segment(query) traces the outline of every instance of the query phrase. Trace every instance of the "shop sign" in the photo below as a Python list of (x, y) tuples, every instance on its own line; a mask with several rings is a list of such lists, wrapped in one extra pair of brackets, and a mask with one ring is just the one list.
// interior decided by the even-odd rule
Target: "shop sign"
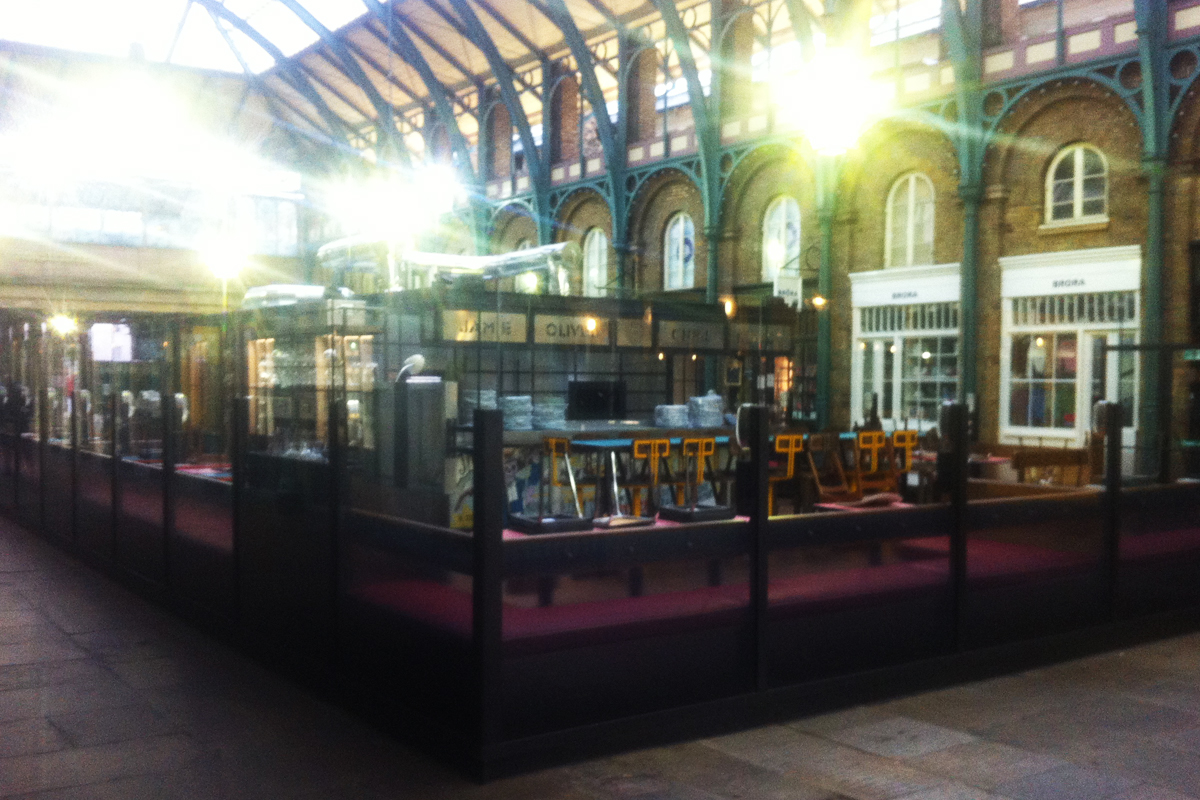
[(803, 282), (798, 271), (780, 271), (773, 280), (773, 292), (774, 296), (782, 299), (790, 306), (794, 308), (801, 302)]
[(621, 347), (644, 348), (649, 348), (652, 342), (651, 325), (644, 319), (619, 319), (616, 324), (617, 346)]
[(537, 314), (534, 319), (534, 342), (539, 344), (592, 345), (608, 345), (608, 320), (588, 316), (558, 315), (549, 315)]
[(527, 342), (527, 315), (514, 313), (480, 312), (465, 310), (444, 310), (442, 314), (443, 340), (465, 342), (482, 340), (486, 342), (523, 343)]
[(731, 327), (731, 349), (747, 351), (758, 349), (761, 341), (761, 349), (773, 352), (783, 352), (789, 350), (791, 346), (791, 326), (777, 324), (760, 326), (752, 323), (734, 323)]
[(724, 325), (716, 323), (669, 321), (660, 321), (658, 329), (658, 346), (664, 348), (701, 349), (715, 350), (724, 348)]

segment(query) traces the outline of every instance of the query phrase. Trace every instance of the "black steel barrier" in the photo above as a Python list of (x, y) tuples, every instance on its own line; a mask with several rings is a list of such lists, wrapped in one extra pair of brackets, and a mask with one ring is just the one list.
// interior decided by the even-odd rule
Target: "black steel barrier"
[(718, 522), (523, 536), (504, 529), (503, 419), (498, 411), (476, 411), (473, 432), (475, 528), (456, 531), (380, 513), (368, 500), (385, 485), (345, 458), (338, 402), (327, 403), (331, 444), (328, 461), (282, 458), (249, 448), (244, 400), (229, 406), (232, 481), (192, 475), (174, 452), (179, 409), (165, 401), (155, 424), (165, 444), (160, 464), (131, 452), (124, 429), (131, 418), (115, 391), (89, 407), (91, 434), (75, 418), (69, 437), (51, 442), (45, 413), (34, 432), (0, 432), (0, 510), (119, 578), (282, 667), (328, 689), (409, 739), (485, 777), (586, 754), (729, 729), (1082, 652), (1166, 630), (1195, 626), (1200, 591), (1200, 483), (1122, 488), (1118, 472), (1120, 436), (1111, 436), (1106, 486), (1050, 496), (969, 500), (966, 436), (954, 436), (953, 461), (959, 468), (948, 499), (937, 504), (767, 518), (767, 410), (750, 416), (749, 516)]

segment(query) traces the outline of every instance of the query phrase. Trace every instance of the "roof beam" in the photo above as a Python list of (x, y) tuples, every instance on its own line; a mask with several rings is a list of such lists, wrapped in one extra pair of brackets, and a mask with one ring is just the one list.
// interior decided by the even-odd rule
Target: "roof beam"
[(460, 62), (455, 56), (450, 53), (418, 26), (414, 24), (401, 14), (395, 13), (396, 19), (415, 36), (463, 76), (469, 82), (473, 85), (478, 82), (477, 77), (474, 72)]
[[(345, 95), (343, 91), (331, 84), (327, 78), (311, 65), (301, 60), (298, 65), (310, 78), (313, 83), (326, 90), (340, 101), (369, 121), (371, 117), (370, 110), (365, 110)], [(337, 70), (337, 64), (323, 53), (318, 52), (309, 57), (318, 57)]]
[(500, 76), (493, 63), (493, 59), (487, 48), (494, 54), (496, 61), (503, 65), (511, 80), (521, 84), (525, 91), (534, 91), (537, 89), (509, 67), (508, 63), (500, 54), (494, 42), (465, 0), (450, 0), (453, 8), (465, 20), (468, 14), (473, 21), (472, 25), (466, 25), (447, 12), (436, 0), (428, 0), (427, 5), (468, 41), (472, 43), (485, 57), (497, 78)]
[(594, 61), (583, 37), (563, 0), (530, 1), (557, 26), (567, 42), (579, 68), (584, 93), (587, 98), (597, 122), (597, 129), (607, 164), (616, 166), (624, 162), (617, 147), (614, 128), (607, 110), (607, 103), (595, 75)]
[[(428, 91), (431, 80), (447, 92), (451, 103), (456, 104), (464, 114), (471, 112), (453, 92), (448, 91), (429, 67), (429, 77), (413, 61), (419, 61), (428, 67), (428, 62), (412, 42), (407, 33), (397, 27), (390, 31), (393, 41), (388, 41), (386, 32), (381, 34), (374, 25), (369, 23), (362, 26), (375, 40), (389, 48), (391, 52), (417, 71)], [(424, 106), (421, 94), (415, 90), (410, 91), (407, 87), (393, 80), (404, 91), (410, 95), (411, 103), (405, 106), (405, 110)], [(377, 0), (363, 0), (365, 5), (375, 13), (376, 8), (381, 9), (384, 16), (377, 19), (386, 27), (388, 23), (386, 6)], [(406, 55), (408, 45), (412, 46), (413, 60)], [(407, 44), (402, 46), (399, 41), (402, 36)]]
[[(540, 181), (545, 166), (543, 158), (535, 144), (528, 119), (514, 86), (515, 76), (466, 0), (451, 0), (452, 5), (463, 21), (463, 28), (472, 44), (482, 52), (498, 82), (498, 87), (502, 100), (508, 108), (510, 118), (517, 129), (535, 184)], [(431, 3), (436, 9), (437, 3)]]
[[(381, 64), (371, 55), (359, 45), (347, 39), (346, 44), (353, 54), (369, 67), (380, 75), (390, 86), (403, 92), (410, 101), (419, 101), (421, 95), (409, 85), (395, 78), (393, 71)], [(373, 27), (368, 24), (364, 24), (363, 29), (369, 33), (378, 40)], [(394, 103), (388, 103), (394, 107)]]
[(512, 23), (495, 9), (488, 0), (476, 0), (476, 4), (480, 6), (484, 11), (532, 53), (537, 56), (539, 61), (549, 60), (546, 54), (539, 48), (522, 32)]
[[(334, 53), (342, 64), (342, 70), (367, 96), (377, 113), (376, 126), (382, 140), (380, 144), (385, 145), (406, 165), (411, 165), (411, 157), (397, 131), (394, 110), (381, 96), (362, 70), (360, 65), (341, 40), (322, 24), (296, 0), (278, 0), (320, 37), (328, 49)], [(386, 158), (388, 154), (382, 151), (379, 155)]]
[(819, 24), (806, 3), (802, 0), (785, 0), (794, 37), (801, 47), (802, 58), (807, 59), (811, 58), (814, 51), (812, 29)]
[(340, 130), (350, 135), (341, 140), (349, 145), (350, 137), (357, 137), (358, 133), (347, 122), (332, 111), (305, 76), (295, 74), (295, 65), (268, 39), (243, 19), (229, 10), (218, 0), (193, 0), (205, 8), (213, 18), (215, 24), (221, 20), (231, 25), (253, 41), (273, 58), (279, 70), (279, 76), (290, 85), (310, 103), (325, 122), (329, 125), (331, 132)]
[[(391, 8), (378, 0), (364, 0), (365, 5), (385, 26), (390, 40), (384, 43), (403, 60), (416, 70), (424, 83), (434, 105), (435, 112), (445, 126), (450, 137), (452, 150), (458, 155), (460, 171), (470, 178), (473, 184), (477, 182), (477, 177), (471, 163), (469, 146), (460, 128), (452, 104), (455, 98), (438, 79), (432, 68), (400, 23), (400, 18)], [(368, 25), (373, 34), (377, 35), (372, 26)]]

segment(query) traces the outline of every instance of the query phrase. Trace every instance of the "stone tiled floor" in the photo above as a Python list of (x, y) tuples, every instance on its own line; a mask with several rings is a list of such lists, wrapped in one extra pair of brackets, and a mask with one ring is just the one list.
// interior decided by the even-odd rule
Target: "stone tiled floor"
[(1200, 797), (1200, 635), (1187, 636), (1062, 665), (713, 739), (625, 754), (477, 786), (393, 742), (339, 709), (310, 696), (0, 520), (0, 796), (43, 800), (235, 798), (427, 798), (575, 800), (892, 800), (1183, 800)]

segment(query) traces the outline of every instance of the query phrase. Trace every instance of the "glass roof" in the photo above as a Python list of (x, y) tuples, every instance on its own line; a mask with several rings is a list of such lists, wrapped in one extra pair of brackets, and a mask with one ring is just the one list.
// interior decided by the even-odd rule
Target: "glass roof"
[[(140, 51), (147, 60), (240, 73), (244, 64), (253, 72), (262, 72), (274, 64), (272, 57), (249, 38), (223, 20), (219, 25), (204, 3), (187, 0), (58, 0), (52, 3), (23, 0), (0, 0), (0, 30), (6, 40), (48, 47), (124, 58)], [(288, 57), (318, 41), (318, 34), (281, 0), (225, 0), (224, 7), (244, 20)], [(322, 26), (335, 31), (367, 12), (362, 0), (302, 0), (302, 5)]]

